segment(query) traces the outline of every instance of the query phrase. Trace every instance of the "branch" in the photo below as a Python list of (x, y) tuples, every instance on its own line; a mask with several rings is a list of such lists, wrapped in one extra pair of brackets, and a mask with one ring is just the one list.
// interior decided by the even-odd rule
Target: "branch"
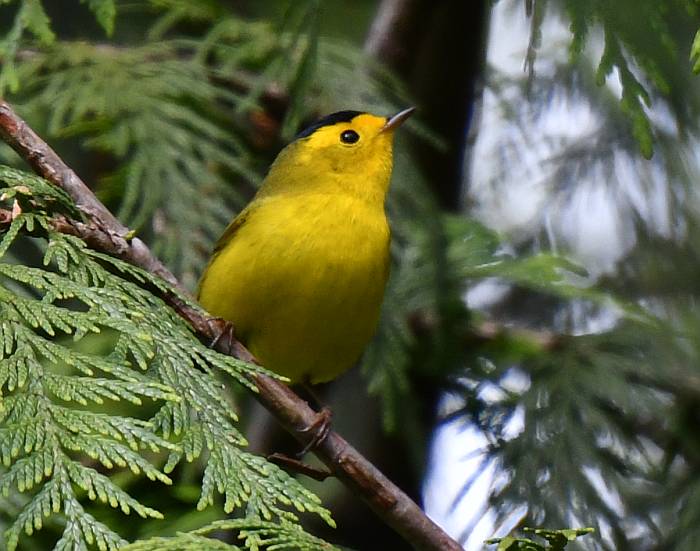
[(114, 247), (119, 249), (117, 256), (132, 264), (139, 266), (163, 279), (184, 292), (174, 275), (155, 257), (140, 239), (134, 238), (127, 242), (126, 238), (129, 234), (128, 228), (119, 222), (82, 181), (38, 135), (19, 117), (15, 114), (9, 104), (0, 99), (0, 137), (26, 161), (38, 175), (66, 191), (73, 199), (78, 207), (87, 217), (94, 229), (103, 231), (105, 241), (112, 241)]
[[(172, 273), (155, 257), (144, 243), (138, 238), (129, 239), (129, 230), (115, 218), (80, 179), (58, 156), (13, 110), (8, 103), (0, 99), (0, 137), (18, 153), (39, 175), (68, 192), (86, 217), (86, 223), (55, 217), (53, 223), (56, 230), (80, 237), (91, 247), (124, 260), (159, 276), (182, 292), (183, 288)], [(337, 433), (331, 431), (312, 451), (354, 494), (359, 494), (378, 516), (416, 549), (435, 551), (457, 551), (463, 549), (438, 526), (404, 493)], [(287, 386), (267, 376), (256, 375), (251, 376), (259, 391), (255, 396), (273, 415), (289, 433), (305, 446), (313, 439), (313, 427), (317, 414)], [(217, 350), (229, 353), (244, 361), (256, 361), (251, 353), (240, 343), (231, 348), (219, 339), (209, 317), (185, 305), (173, 293), (163, 297), (191, 326), (203, 342), (217, 342)]]
[(424, 0), (383, 0), (380, 4), (366, 38), (364, 46), (365, 52), (379, 60), (400, 73), (405, 73), (415, 62), (415, 52), (419, 47), (426, 29), (426, 20), (430, 18), (431, 11), (435, 6)]
[[(566, 335), (546, 331), (515, 327), (509, 327), (489, 320), (473, 321), (462, 336), (464, 347), (472, 352), (480, 346), (504, 340), (525, 341), (540, 350), (549, 352), (554, 351), (563, 346), (570, 337)], [(438, 320), (430, 314), (424, 311), (415, 311), (408, 316), (408, 323), (414, 335), (419, 336), (428, 334), (436, 330)]]

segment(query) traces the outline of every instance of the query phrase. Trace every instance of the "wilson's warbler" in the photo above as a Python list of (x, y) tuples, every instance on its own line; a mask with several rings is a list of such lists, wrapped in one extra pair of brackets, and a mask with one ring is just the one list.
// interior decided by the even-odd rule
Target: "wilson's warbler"
[(389, 268), (390, 233), (385, 212), (385, 201), (392, 170), (393, 131), (415, 110), (411, 107), (389, 118), (355, 111), (341, 111), (325, 117), (302, 132), (279, 154), (254, 199), (229, 225), (216, 245), (212, 258), (200, 281), (199, 300), (209, 313), (233, 323), (236, 335), (265, 367), (287, 377), (293, 382), (319, 383), (333, 379), (356, 362), (376, 329)]

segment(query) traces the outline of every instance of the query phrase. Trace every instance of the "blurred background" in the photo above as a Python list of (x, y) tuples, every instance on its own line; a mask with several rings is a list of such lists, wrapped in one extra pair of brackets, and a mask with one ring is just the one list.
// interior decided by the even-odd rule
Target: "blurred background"
[[(592, 526), (597, 532), (570, 546), (577, 549), (696, 550), (700, 547), (700, 220), (698, 133), (700, 103), (691, 54), (700, 19), (700, 3), (694, 0), (508, 0), (472, 2), (461, 0), (274, 0), (139, 0), (116, 2), (116, 18), (105, 1), (0, 2), (0, 85), (5, 95), (123, 221), (136, 230), (189, 288), (193, 290), (214, 243), (229, 220), (251, 197), (272, 159), (299, 129), (321, 115), (346, 108), (388, 114), (416, 104), (417, 116), (398, 137), (395, 174), (388, 207), (392, 226), (392, 272), (379, 330), (360, 366), (322, 389), (338, 431), (413, 497), (467, 549), (483, 549), (483, 540), (521, 526), (557, 528)], [(308, 484), (332, 511), (339, 528), (310, 524), (307, 529), (339, 544), (366, 551), (408, 548), (335, 480)], [(140, 521), (122, 529), (133, 538), (197, 526), (224, 514), (214, 507), (196, 513), (198, 474), (195, 466), (181, 475), (160, 508), (178, 522)], [(241, 396), (238, 402), (252, 450), (262, 453), (296, 449), (261, 410)], [(17, 158), (4, 147), (1, 161), (19, 165)], [(17, 260), (34, 261), (29, 248)], [(40, 4), (48, 20), (36, 15)]]

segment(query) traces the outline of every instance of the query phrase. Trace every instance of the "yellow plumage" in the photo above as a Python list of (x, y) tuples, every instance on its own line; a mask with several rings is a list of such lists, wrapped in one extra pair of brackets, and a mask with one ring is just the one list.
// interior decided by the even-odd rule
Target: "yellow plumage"
[(236, 335), (266, 367), (295, 381), (323, 382), (335, 377), (355, 363), (376, 329), (389, 267), (389, 228), (383, 208), (391, 174), (393, 130), (413, 111), (408, 110), (390, 119), (358, 112), (341, 112), (328, 117), (304, 132), (280, 153), (254, 199), (226, 229), (200, 282), (199, 301), (210, 313), (233, 322)]

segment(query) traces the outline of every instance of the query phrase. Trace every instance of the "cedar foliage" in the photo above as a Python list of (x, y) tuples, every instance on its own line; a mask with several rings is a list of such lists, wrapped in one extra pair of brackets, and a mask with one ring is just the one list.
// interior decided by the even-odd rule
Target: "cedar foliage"
[[(692, 411), (700, 398), (696, 384), (699, 354), (696, 335), (697, 215), (695, 196), (697, 183), (697, 85), (687, 58), (698, 56), (691, 43), (700, 23), (697, 1), (604, 2), (528, 1), (530, 33), (529, 66), (532, 70), (521, 77), (494, 68), (488, 75), (486, 101), (501, 112), (503, 141), (487, 152), (498, 157), (496, 172), (471, 175), (473, 211), (491, 221), (498, 217), (497, 197), (526, 177), (536, 181), (531, 194), (545, 190), (537, 213), (512, 234), (513, 247), (521, 254), (540, 249), (575, 250), (598, 215), (604, 225), (607, 216), (586, 205), (595, 193), (604, 196), (617, 226), (598, 248), (617, 260), (613, 265), (594, 265), (589, 280), (597, 291), (624, 304), (627, 315), (620, 316), (600, 301), (555, 301), (512, 290), (490, 307), (502, 321), (550, 330), (560, 336), (543, 351), (524, 350), (520, 357), (493, 355), (516, 350), (496, 344), (486, 357), (488, 376), (469, 377), (465, 409), (473, 423), (480, 423), (489, 441), (482, 468), (494, 463), (502, 469), (504, 480), (490, 497), (504, 515), (527, 502), (526, 525), (595, 525), (601, 536), (584, 538), (581, 545), (599, 549), (694, 549), (698, 536), (697, 429)], [(579, 133), (547, 128), (547, 117), (561, 110), (573, 114), (567, 124), (589, 119)], [(488, 380), (496, 383), (497, 397), (480, 397), (479, 390), (494, 391)], [(523, 423), (514, 436), (510, 419)]]
[[(592, 281), (578, 265), (538, 247), (539, 235), (512, 246), (470, 214), (442, 214), (429, 193), (429, 176), (421, 175), (405, 149), (399, 148), (395, 184), (390, 200), (394, 265), (379, 333), (362, 362), (369, 390), (381, 400), (385, 428), (416, 427), (417, 380), (437, 378), (457, 401), (446, 417), (474, 423), (489, 438), (483, 464), (497, 462), (507, 481), (491, 490), (494, 506), (502, 518), (525, 502), (530, 526), (596, 526), (605, 536), (580, 540), (591, 548), (628, 548), (648, 540), (666, 549), (692, 549), (700, 524), (696, 415), (697, 403), (698, 317), (691, 300), (668, 300), (633, 279), (649, 261), (640, 248), (631, 252), (619, 281)], [(299, 512), (308, 511), (332, 525), (330, 513), (297, 481), (261, 457), (246, 452), (235, 414), (250, 366), (215, 353), (198, 343), (179, 319), (147, 289), (162, 282), (52, 229), (54, 217), (81, 219), (68, 197), (42, 180), (4, 166), (0, 172), (2, 209), (14, 215), (2, 228), (0, 279), (1, 475), (0, 520), (9, 548), (115, 548), (133, 540), (132, 549), (315, 549), (332, 547), (301, 529)], [(409, 104), (404, 86), (354, 46), (321, 33), (318, 1), (291, 2), (280, 24), (245, 19), (216, 1), (143, 0), (123, 5), (113, 0), (74, 2), (92, 13), (106, 35), (90, 41), (63, 40), (39, 0), (15, 0), (9, 30), (0, 41), (0, 88), (37, 130), (61, 146), (94, 177), (97, 194), (192, 288), (215, 239), (254, 189), (268, 160), (259, 150), (277, 146), (314, 114), (352, 107), (387, 113)], [(620, 149), (647, 171), (639, 153), (668, 170), (673, 188), (692, 185), (694, 173), (676, 146), (696, 131), (697, 100), (685, 94), (692, 76), (677, 60), (700, 51), (673, 31), (697, 26), (697, 3), (690, 0), (626, 2), (627, 10), (599, 1), (529, 0), (510, 4), (527, 10), (532, 27), (524, 80), (491, 72), (486, 83), (514, 125), (540, 117), (554, 88), (584, 97), (607, 121), (597, 138), (557, 156), (553, 197), (571, 187), (587, 165), (605, 166)], [(467, 309), (463, 293), (477, 282), (494, 279), (534, 301), (536, 312), (509, 311), (501, 320), (556, 330), (555, 346), (544, 345), (526, 333), (505, 331), (484, 343), (470, 333), (487, 314)], [(550, 72), (536, 70), (544, 55), (544, 22), (555, 13), (571, 31), (570, 57)], [(572, 307), (593, 314), (612, 311), (617, 322), (596, 334), (580, 335), (569, 321)], [(665, 253), (694, 275), (697, 266), (694, 242), (667, 240)], [(650, 116), (650, 107), (665, 105), (679, 129), (670, 133)], [(136, 14), (147, 23), (137, 37), (120, 34), (120, 22)], [(504, 145), (505, 172), (517, 164), (524, 147), (521, 141)], [(440, 147), (440, 138), (414, 122), (413, 134)], [(622, 91), (618, 100), (602, 84), (618, 74)], [(524, 429), (513, 438), (507, 427), (519, 415), (524, 417)], [(616, 509), (601, 492), (599, 480), (625, 507)], [(603, 56), (591, 57), (587, 48), (602, 35)], [(693, 209), (678, 198), (685, 221), (694, 228)], [(3, 165), (18, 163), (6, 149), (0, 149)], [(526, 385), (512, 388), (513, 372), (525, 377)], [(171, 500), (157, 505), (149, 496), (155, 493)], [(424, 447), (413, 432), (403, 437)]]
[[(235, 427), (236, 415), (215, 369), (253, 390), (245, 375), (261, 369), (217, 353), (199, 343), (182, 320), (161, 301), (140, 287), (146, 284), (163, 288), (166, 284), (132, 266), (86, 247), (79, 239), (52, 230), (51, 218), (63, 214), (80, 218), (71, 201), (61, 190), (36, 177), (4, 167), (0, 172), (0, 195), (13, 206), (14, 217), (0, 243), (0, 252), (6, 253), (28, 236), (42, 240), (43, 267), (30, 267), (7, 262), (0, 263), (3, 282), (0, 292), (2, 358), (0, 380), (4, 389), (0, 454), (6, 470), (0, 477), (3, 494), (33, 492), (5, 532), (7, 549), (15, 549), (22, 531), (30, 535), (54, 515), (61, 512), (67, 523), (55, 549), (75, 549), (91, 544), (110, 550), (127, 542), (113, 529), (90, 514), (80, 502), (85, 499), (146, 518), (163, 519), (162, 513), (130, 496), (106, 474), (128, 468), (135, 476), (166, 485), (172, 484), (170, 474), (180, 462), (203, 461), (201, 490), (196, 509), (213, 505), (218, 494), (222, 496), (224, 512), (243, 509), (253, 528), (259, 520), (277, 520), (278, 524), (268, 523), (267, 530), (285, 531), (287, 524), (299, 522), (292, 510), (314, 512), (330, 524), (334, 523), (318, 498), (276, 466), (242, 449), (247, 443)], [(99, 354), (81, 351), (81, 343), (95, 333), (109, 335)], [(107, 402), (132, 404), (123, 412), (100, 408)], [(258, 545), (258, 537), (250, 536), (247, 547)]]

